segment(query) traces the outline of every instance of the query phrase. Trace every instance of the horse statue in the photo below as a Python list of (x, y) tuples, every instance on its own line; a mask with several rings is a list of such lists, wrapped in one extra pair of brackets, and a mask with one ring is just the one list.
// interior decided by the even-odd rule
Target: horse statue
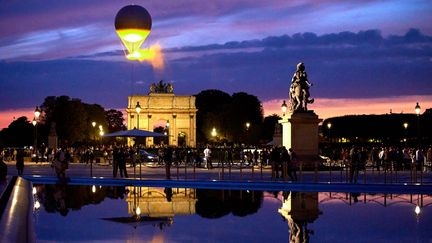
[(309, 87), (313, 85), (308, 81), (307, 76), (305, 69), (304, 63), (300, 63), (297, 65), (297, 69), (293, 76), (291, 83), (289, 95), (290, 99), (291, 107), (291, 112), (307, 111), (307, 104), (312, 104), (314, 101), (314, 99), (310, 99)]
[(307, 106), (308, 104), (312, 104), (314, 101), (314, 99), (309, 99), (310, 95), (309, 92), (308, 92), (303, 89), (302, 89), (301, 85), (297, 83), (293, 83), (290, 88), (289, 97), (290, 97), (291, 109), (292, 112), (304, 111), (308, 110)]

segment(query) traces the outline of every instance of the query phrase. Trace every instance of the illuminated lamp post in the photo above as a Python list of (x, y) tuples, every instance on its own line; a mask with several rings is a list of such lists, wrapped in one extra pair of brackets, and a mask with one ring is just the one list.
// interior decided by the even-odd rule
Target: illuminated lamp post
[(215, 127), (213, 127), (211, 133), (211, 134), (213, 141), (217, 142), (216, 141), (217, 132)]
[(138, 101), (135, 107), (135, 110), (137, 114), (137, 129), (139, 129), (139, 116), (141, 109), (141, 107)]
[(34, 151), (36, 156), (35, 157), (36, 163), (38, 159), (37, 153), (38, 154), (36, 147), (37, 145), (37, 122), (35, 118), (35, 116), (32, 121), (32, 125), (34, 126)]
[(329, 136), (329, 140), (331, 144), (331, 131), (332, 123), (328, 122), (330, 123), (327, 123), (327, 125)]
[(34, 118), (32, 122), (33, 126), (34, 124), (35, 130), (35, 136), (34, 145), (36, 153), (37, 156), (37, 123), (38, 123), (41, 112), (40, 108), (37, 105), (34, 112)]
[(404, 124), (403, 122), (404, 132), (405, 137), (404, 140), (406, 144), (407, 141), (407, 132), (408, 124), (406, 121)]
[(417, 101), (415, 108), (415, 112), (417, 116), (417, 131), (418, 145), (419, 149), (418, 147), (419, 150), (421, 145), (420, 130), (420, 119), (421, 107), (420, 107), (418, 102)]
[(248, 122), (247, 121), (245, 125), (246, 127), (246, 142), (250, 143), (249, 142), (249, 133), (250, 123)]
[(281, 107), (283, 114), (283, 116), (285, 116), (287, 109), (287, 105), (285, 100), (283, 100), (283, 105), (282, 103)]
[(170, 137), (169, 130), (170, 124), (168, 119), (166, 122), (166, 128), (167, 142), (168, 147), (169, 145), (169, 141)]
[(90, 124), (92, 124), (93, 130), (93, 134), (94, 136), (93, 135), (94, 143), (96, 141), (95, 128), (97, 123), (94, 121)]

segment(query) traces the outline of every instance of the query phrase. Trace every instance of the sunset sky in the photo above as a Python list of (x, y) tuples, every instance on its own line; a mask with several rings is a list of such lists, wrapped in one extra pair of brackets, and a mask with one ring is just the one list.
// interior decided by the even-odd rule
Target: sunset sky
[(432, 107), (432, 0), (367, 0), (363, 1), (313, 0), (298, 1), (274, 0), (259, 1), (233, 0), (219, 0), (205, 1), (197, 0), (133, 1), (149, 10), (153, 20), (152, 30), (143, 47), (149, 47), (157, 42), (162, 48), (165, 69), (154, 69), (148, 62), (132, 62), (125, 59), (120, 41), (114, 30), (114, 19), (117, 12), (131, 1), (115, 1), (69, 0), (19, 1), (5, 0), (0, 5), (0, 129), (8, 126), (14, 117), (25, 115), (31, 120), (34, 107), (43, 103), (44, 97), (66, 95), (89, 103), (97, 103), (107, 108), (126, 109), (127, 96), (133, 94), (147, 94), (149, 85), (162, 79), (173, 84), (175, 93), (179, 95), (192, 95), (206, 89), (219, 89), (231, 94), (242, 91), (255, 95), (263, 102), (265, 114), (280, 113), (280, 106), (283, 100), (288, 100), (288, 90), (292, 75), (298, 62), (304, 62), (312, 85), (310, 92), (316, 103), (310, 106), (322, 118), (352, 114), (412, 113), (418, 101), (423, 110)]

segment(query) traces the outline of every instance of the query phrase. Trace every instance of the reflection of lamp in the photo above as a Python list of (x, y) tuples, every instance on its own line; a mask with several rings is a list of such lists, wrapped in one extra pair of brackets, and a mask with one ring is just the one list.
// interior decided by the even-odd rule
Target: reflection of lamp
[(34, 204), (34, 208), (36, 212), (37, 211), (40, 209), (40, 205), (41, 206), (39, 201), (37, 199)]
[(415, 210), (414, 211), (417, 217), (418, 217), (421, 212), (421, 209), (419, 205), (416, 205)]
[(96, 191), (96, 187), (97, 186), (93, 185), (91, 191), (92, 189), (92, 193), (95, 193)]
[(287, 105), (285, 100), (283, 100), (283, 103), (281, 107), (283, 114), (284, 117), (287, 109)]
[(136, 217), (139, 219), (141, 215), (141, 210), (139, 206), (140, 205), (138, 205), (135, 211)]

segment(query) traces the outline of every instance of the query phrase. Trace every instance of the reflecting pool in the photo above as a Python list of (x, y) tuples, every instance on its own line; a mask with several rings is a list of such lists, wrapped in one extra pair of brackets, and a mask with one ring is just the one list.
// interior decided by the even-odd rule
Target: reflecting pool
[(217, 190), (182, 188), (130, 187), (70, 186), (69, 185), (35, 185), (34, 194), (35, 205), (34, 214), (36, 225), (36, 237), (38, 242), (180, 242), (430, 242), (432, 238), (432, 195), (416, 195), (313, 192)]

